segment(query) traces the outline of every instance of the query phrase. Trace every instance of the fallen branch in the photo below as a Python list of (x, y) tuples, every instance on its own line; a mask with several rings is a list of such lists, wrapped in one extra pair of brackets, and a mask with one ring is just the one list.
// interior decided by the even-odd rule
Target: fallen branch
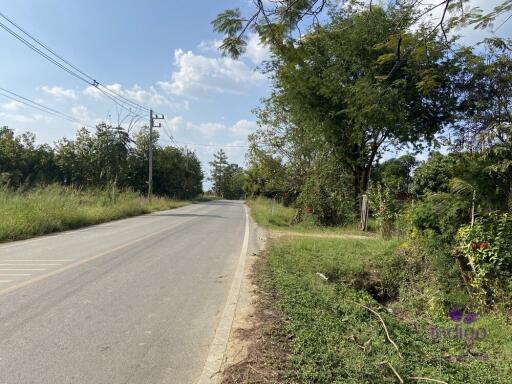
[(346, 300), (358, 306), (366, 309), (376, 315), (380, 321), (384, 329), (386, 336), (387, 340), (392, 344), (397, 351), (400, 356), (401, 358), (402, 356), (399, 349), (399, 348), (396, 343), (392, 340), (390, 336), (386, 325), (383, 319), (378, 312), (377, 312), (371, 308), (364, 305), (351, 300)]
[(378, 363), (379, 365), (386, 364), (390, 367), (393, 372), (400, 382), (401, 384), (405, 383), (404, 382), (402, 378), (393, 366), (392, 364), (387, 361), (383, 361), (385, 362)]
[(447, 382), (440, 380), (423, 377), (407, 377), (412, 380), (423, 381), (429, 381), (444, 384), (448, 384)]

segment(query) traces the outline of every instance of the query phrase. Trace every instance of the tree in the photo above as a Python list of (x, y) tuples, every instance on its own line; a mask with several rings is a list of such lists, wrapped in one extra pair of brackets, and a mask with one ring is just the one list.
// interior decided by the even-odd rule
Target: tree
[(455, 175), (455, 170), (456, 160), (454, 155), (444, 155), (438, 152), (432, 152), (427, 161), (418, 166), (415, 172), (413, 181), (412, 192), (418, 196), (423, 196), (427, 194), (443, 192), (450, 192), (450, 181)]
[(157, 148), (154, 152), (154, 192), (157, 194), (170, 196), (180, 199), (186, 199), (194, 197), (202, 192), (202, 184), (203, 174), (201, 169), (201, 165), (195, 154), (185, 149), (167, 146), (163, 148)]
[(386, 186), (393, 192), (395, 196), (409, 194), (412, 185), (413, 171), (418, 162), (414, 156), (409, 154), (396, 158), (390, 159), (380, 164), (376, 165), (372, 172), (372, 184), (380, 184)]
[(18, 187), (22, 185), (45, 184), (55, 182), (59, 180), (59, 170), (52, 149), (47, 145), (35, 145), (35, 135), (29, 133), (24, 133), (20, 135), (15, 135), (13, 130), (6, 127), (0, 127), (0, 185), (7, 185), (13, 187)]
[(242, 197), (244, 193), (243, 187), (245, 180), (243, 169), (236, 164), (230, 164), (223, 149), (221, 149), (214, 154), (214, 159), (210, 162), (211, 170), (211, 175), (210, 179), (213, 183), (213, 191), (218, 196), (229, 199), (238, 199)]
[[(64, 139), (57, 142), (55, 148), (45, 145), (35, 145), (35, 135), (28, 133), (16, 136), (13, 131), (5, 127), (0, 128), (0, 184), (15, 187), (54, 183), (60, 183), (82, 187), (111, 188), (114, 193), (117, 187), (128, 188), (144, 193), (147, 189), (149, 137), (148, 127), (143, 127), (132, 139), (124, 129), (102, 123), (97, 125), (96, 130), (93, 134), (85, 128), (79, 129), (74, 140)], [(180, 198), (191, 198), (202, 192), (203, 175), (200, 162), (195, 154), (185, 149), (168, 146), (164, 148), (158, 144), (158, 132), (153, 134), (155, 185), (155, 193)]]
[[(337, 161), (344, 173), (350, 173), (354, 210), (359, 209), (360, 195), (367, 190), (370, 172), (376, 160), (388, 144), (397, 147), (409, 144), (419, 147), (422, 142), (431, 142), (434, 137), (450, 120), (454, 102), (449, 81), (449, 71), (452, 65), (442, 38), (435, 33), (425, 40), (423, 31), (414, 31), (411, 25), (399, 35), (395, 35), (397, 14), (402, 10), (393, 8), (386, 9), (375, 6), (372, 11), (352, 12), (343, 10), (333, 15), (330, 23), (311, 32), (295, 47), (289, 47), (287, 52), (275, 57), (271, 64), (274, 80), (274, 92), (258, 112), (261, 125), (275, 131), (283, 140), (276, 140), (277, 145), (292, 147), (295, 158), (301, 158), (310, 164), (320, 161)], [(388, 41), (381, 43), (384, 35)]]
[(209, 180), (213, 182), (213, 192), (218, 196), (223, 197), (224, 188), (226, 175), (226, 169), (228, 166), (227, 156), (223, 149), (221, 149), (214, 154), (213, 161), (209, 162), (211, 169), (211, 175)]
[[(243, 16), (240, 8), (228, 9), (218, 14), (212, 22), (214, 30), (225, 35), (220, 48), (224, 54), (237, 58), (246, 51), (248, 34), (256, 31), (262, 41), (270, 45), (274, 52), (279, 52), (294, 44), (302, 39), (302, 29), (306, 30), (320, 26), (322, 20), (328, 20), (325, 14), (336, 12), (337, 8), (344, 8), (351, 11), (359, 11), (372, 12), (375, 8), (374, 1), (348, 0), (331, 1), (324, 0), (267, 1), (256, 0), (254, 4), (254, 10)], [(512, 12), (512, 0), (506, 0), (498, 4), (491, 11), (484, 13), (479, 7), (467, 8), (469, 0), (412, 0), (408, 1), (394, 0), (387, 2), (390, 7), (400, 8), (407, 13), (395, 14), (396, 30), (397, 35), (401, 35), (410, 24), (424, 24), (431, 17), (433, 10), (442, 9), (441, 17), (435, 23), (431, 23), (425, 33), (431, 35), (440, 31), (449, 45), (448, 33), (453, 29), (469, 25), (473, 25), (475, 29), (493, 28), (494, 21), (501, 15)], [(509, 17), (495, 29), (497, 30), (510, 19)], [(382, 36), (384, 42), (388, 36)]]

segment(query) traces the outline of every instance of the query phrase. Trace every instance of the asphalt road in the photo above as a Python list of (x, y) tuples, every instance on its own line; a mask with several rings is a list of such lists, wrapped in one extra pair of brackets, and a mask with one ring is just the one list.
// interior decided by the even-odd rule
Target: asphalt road
[(0, 384), (65, 384), (170, 383), (183, 384), (194, 383), (200, 375), (236, 269), (244, 238), (245, 214), (243, 203), (235, 201), (216, 201), (138, 217), (30, 240), (0, 245)]

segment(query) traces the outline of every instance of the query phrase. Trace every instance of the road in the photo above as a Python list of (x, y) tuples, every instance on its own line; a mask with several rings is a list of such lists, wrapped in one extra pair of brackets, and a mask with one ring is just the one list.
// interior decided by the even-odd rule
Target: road
[(242, 201), (216, 201), (119, 221), (24, 241), (0, 245), (0, 384), (97, 384), (194, 383), (199, 377), (224, 306), (241, 252), (245, 233), (245, 212)]

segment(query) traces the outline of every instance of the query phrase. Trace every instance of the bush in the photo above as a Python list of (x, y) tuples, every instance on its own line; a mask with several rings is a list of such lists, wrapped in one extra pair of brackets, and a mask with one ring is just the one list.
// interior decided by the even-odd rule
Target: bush
[[(324, 182), (322, 179), (313, 177), (307, 180), (295, 204), (302, 208), (307, 214), (308, 209), (312, 213), (317, 222), (322, 225), (341, 225), (350, 224), (354, 222), (353, 202), (352, 197), (348, 195), (346, 190), (340, 188), (341, 183), (337, 185)], [(303, 219), (308, 216), (303, 214)]]
[(455, 235), (459, 227), (469, 222), (470, 218), (470, 202), (462, 198), (446, 193), (439, 193), (437, 194), (427, 195), (424, 199), (413, 203), (407, 208), (401, 220), (401, 229), (405, 232), (411, 234), (418, 233), (430, 240), (433, 246), (435, 245), (443, 247), (448, 246), (453, 243)]
[(390, 238), (395, 230), (395, 226), (401, 207), (401, 203), (397, 200), (394, 192), (387, 186), (381, 184), (371, 187), (368, 194), (369, 200), (369, 206), (377, 220), (378, 227), (381, 233), (384, 238)]
[(484, 218), (478, 219), (473, 226), (467, 225), (459, 229), (456, 237), (457, 245), (455, 254), (459, 261), (465, 279), (472, 289), (475, 295), (482, 301), (488, 304), (492, 302), (495, 296), (508, 289), (507, 285), (512, 274), (512, 217), (508, 214), (499, 214), (495, 212)]

